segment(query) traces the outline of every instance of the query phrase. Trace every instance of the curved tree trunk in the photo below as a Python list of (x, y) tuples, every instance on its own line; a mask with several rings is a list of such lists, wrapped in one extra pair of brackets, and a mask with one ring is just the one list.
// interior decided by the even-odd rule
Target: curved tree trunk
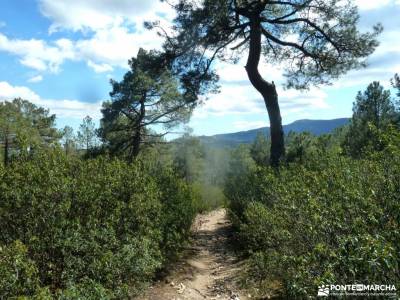
[(280, 160), (285, 155), (284, 140), (284, 136), (280, 111), (278, 100), (278, 97), (274, 83), (270, 83), (264, 80), (259, 72), (258, 67), (261, 54), (261, 37), (262, 35), (260, 22), (257, 20), (251, 20), (250, 33), (250, 45), (248, 58), (246, 66), (246, 70), (250, 81), (255, 88), (259, 91), (263, 98), (268, 112), (270, 123), (271, 149), (270, 160), (270, 164), (275, 167), (279, 166)]

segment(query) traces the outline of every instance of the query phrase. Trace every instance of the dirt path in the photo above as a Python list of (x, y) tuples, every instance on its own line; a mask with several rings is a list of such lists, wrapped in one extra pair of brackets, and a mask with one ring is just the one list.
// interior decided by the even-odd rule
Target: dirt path
[(249, 299), (237, 291), (236, 284), (237, 275), (241, 268), (240, 264), (229, 249), (228, 245), (228, 241), (231, 230), (230, 224), (226, 217), (226, 212), (223, 208), (204, 215), (199, 215), (196, 220), (193, 226), (193, 241), (190, 249), (187, 249), (187, 258), (177, 264), (175, 269), (162, 281), (151, 287), (147, 293), (137, 300), (168, 300), (201, 299), (242, 300)]

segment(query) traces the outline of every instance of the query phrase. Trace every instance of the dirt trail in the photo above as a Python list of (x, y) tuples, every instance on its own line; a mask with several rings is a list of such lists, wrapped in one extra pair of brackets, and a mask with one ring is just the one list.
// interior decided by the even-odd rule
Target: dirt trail
[(169, 300), (200, 299), (243, 300), (249, 298), (237, 291), (236, 284), (237, 277), (241, 267), (240, 264), (230, 250), (228, 243), (231, 230), (231, 226), (226, 217), (226, 212), (223, 208), (204, 215), (199, 215), (196, 219), (193, 226), (193, 239), (190, 250), (188, 248), (186, 258), (179, 262), (166, 278), (149, 289), (146, 294), (137, 300)]

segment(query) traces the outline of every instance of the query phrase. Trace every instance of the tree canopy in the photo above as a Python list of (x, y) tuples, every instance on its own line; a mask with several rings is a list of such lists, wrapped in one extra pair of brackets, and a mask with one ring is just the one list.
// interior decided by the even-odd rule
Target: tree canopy
[(277, 93), (274, 83), (265, 81), (258, 69), (262, 55), (268, 63), (281, 64), (285, 67), (286, 86), (301, 89), (307, 88), (312, 84), (325, 84), (352, 69), (366, 66), (366, 57), (372, 53), (378, 45), (376, 37), (382, 30), (382, 26), (376, 25), (372, 32), (362, 33), (357, 29), (358, 18), (357, 7), (350, 1), (331, 0), (327, 1), (313, 0), (296, 0), (286, 1), (264, 0), (180, 0), (178, 1), (167, 1), (177, 12), (171, 34), (157, 23), (147, 24), (149, 28), (158, 28), (161, 35), (165, 37), (164, 49), (166, 57), (173, 60), (172, 69), (181, 78), (181, 83), (195, 94), (208, 89), (213, 89), (218, 78), (212, 64), (216, 59), (237, 62), (247, 51), (248, 55), (246, 70), (251, 83), (262, 95), (268, 111), (271, 127), (271, 163), (277, 165), (284, 152), (283, 132)]
[[(131, 160), (138, 155), (142, 144), (151, 144), (167, 134), (174, 127), (180, 123), (187, 121), (196, 103), (191, 97), (187, 97), (185, 92), (180, 89), (177, 81), (165, 65), (161, 64), (161, 53), (154, 51), (147, 52), (141, 48), (136, 58), (132, 58), (129, 62), (131, 70), (127, 72), (121, 82), (111, 81), (112, 88), (111, 101), (105, 102), (102, 109), (103, 117), (101, 121), (100, 136), (107, 144), (112, 153), (126, 153)], [(161, 133), (154, 133), (153, 127), (165, 130)]]
[(268, 160), (268, 158), (270, 154), (268, 148), (268, 141), (265, 135), (264, 134), (259, 132), (256, 137), (250, 148), (250, 154), (253, 159), (256, 163), (256, 164), (261, 166), (265, 165)]
[(353, 114), (350, 126), (345, 138), (344, 145), (345, 150), (351, 155), (355, 157), (359, 157), (363, 155), (363, 153), (373, 148), (373, 150), (380, 150), (381, 145), (380, 140), (381, 133), (387, 130), (389, 126), (399, 126), (399, 113), (396, 109), (395, 103), (391, 96), (390, 91), (383, 88), (379, 82), (375, 81), (368, 85), (368, 86), (364, 92), (359, 91), (353, 106)]
[(397, 88), (397, 96), (399, 99), (400, 101), (400, 77), (397, 73), (393, 76), (395, 77), (391, 80), (392, 85), (396, 90)]
[(90, 116), (86, 116), (80, 125), (77, 135), (78, 142), (79, 142), (81, 147), (89, 151), (94, 148), (94, 147), (96, 143), (96, 127), (94, 123), (92, 118)]
[(274, 63), (285, 63), (287, 81), (287, 87), (306, 88), (311, 84), (317, 84), (326, 83), (351, 69), (366, 66), (365, 58), (373, 52), (378, 45), (376, 38), (383, 28), (380, 24), (375, 25), (372, 32), (362, 33), (357, 29), (359, 17), (357, 8), (351, 0), (344, 1), (334, 0), (325, 1), (315, 0), (300, 0), (284, 1), (262, 0), (207, 0), (201, 1), (181, 0), (176, 3), (167, 0), (176, 10), (177, 14), (173, 28), (174, 36), (166, 36), (165, 48), (169, 53), (173, 53), (181, 61), (190, 59), (191, 64), (183, 65), (190, 68), (192, 72), (201, 71), (213, 72), (214, 70), (207, 65), (215, 59), (219, 59), (236, 62), (243, 56), (243, 52), (249, 49), (252, 38), (251, 32), (257, 30), (261, 36), (261, 53), (267, 62)]
[(384, 90), (383, 86), (379, 82), (375, 81), (368, 85), (367, 89), (363, 92), (359, 91), (356, 97), (356, 101), (353, 107), (353, 122), (360, 122), (364, 124), (369, 122), (379, 129), (383, 128), (390, 123), (394, 123), (396, 120), (396, 109), (392, 99), (391, 98), (391, 94), (389, 90)]
[(20, 153), (26, 153), (30, 151), (35, 147), (45, 146), (57, 142), (61, 135), (55, 127), (55, 115), (50, 115), (48, 110), (37, 106), (29, 101), (18, 98), (10, 102), (6, 101), (0, 103), (0, 144), (4, 147), (3, 156), (4, 163), (7, 164), (12, 150), (18, 151)]
[(73, 152), (77, 149), (77, 138), (76, 138), (72, 127), (68, 126), (65, 126), (62, 131), (62, 139), (61, 141), (67, 155), (72, 153)]

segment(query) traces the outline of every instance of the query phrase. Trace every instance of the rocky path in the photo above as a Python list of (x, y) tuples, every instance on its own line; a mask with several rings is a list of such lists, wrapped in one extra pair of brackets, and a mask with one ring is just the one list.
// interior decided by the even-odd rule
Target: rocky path
[(198, 216), (193, 226), (193, 239), (190, 250), (188, 248), (186, 258), (179, 262), (166, 278), (152, 286), (143, 297), (138, 298), (138, 300), (165, 300), (204, 299), (239, 300), (249, 299), (248, 295), (244, 295), (239, 292), (236, 285), (237, 277), (241, 267), (239, 263), (233, 254), (229, 249), (229, 237), (231, 230), (231, 226), (226, 217), (226, 212), (223, 208), (203, 215)]

